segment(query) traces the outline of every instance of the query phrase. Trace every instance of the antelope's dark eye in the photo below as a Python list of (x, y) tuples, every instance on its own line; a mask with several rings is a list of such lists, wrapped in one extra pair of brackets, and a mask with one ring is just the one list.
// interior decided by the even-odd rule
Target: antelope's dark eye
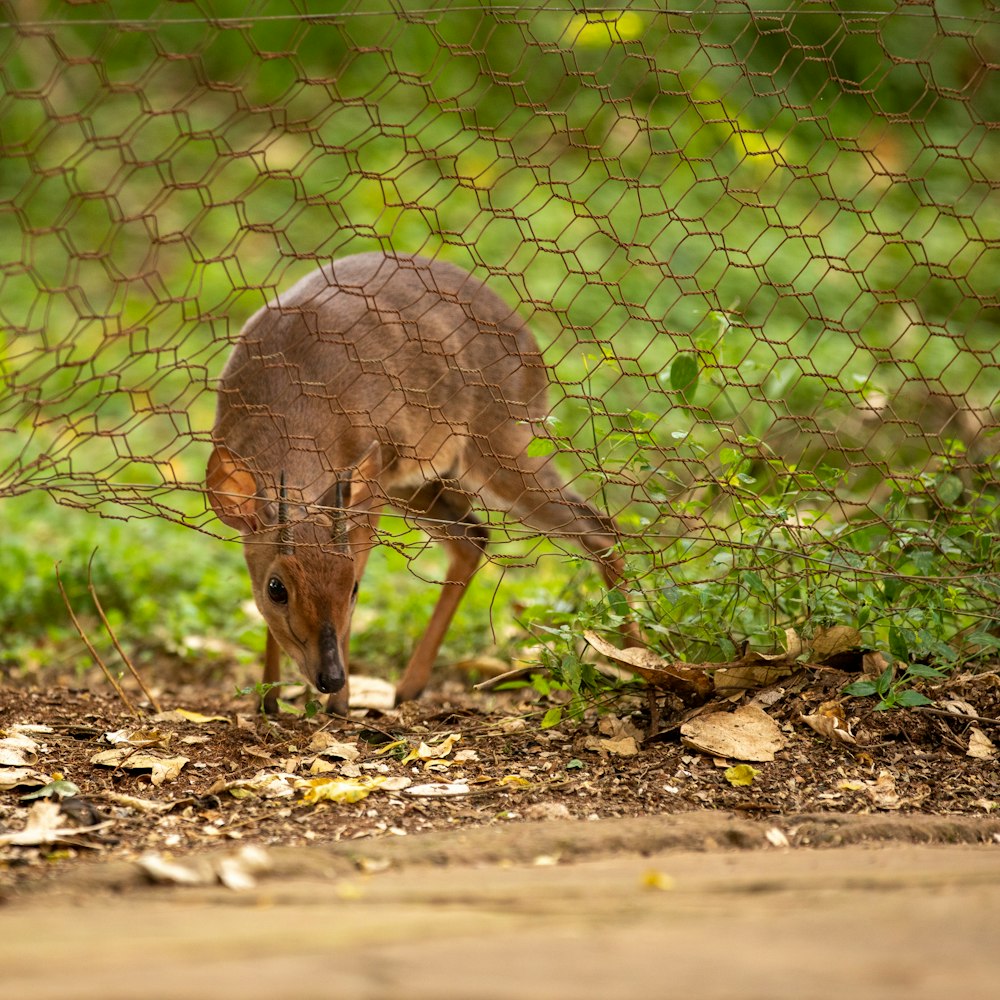
[(288, 593), (285, 586), (281, 580), (277, 577), (273, 577), (268, 581), (267, 588), (267, 592), (270, 599), (273, 603), (283, 605), (288, 603)]
[(352, 599), (356, 599), (358, 595), (359, 589), (359, 585), (358, 581), (355, 581), (352, 590)]

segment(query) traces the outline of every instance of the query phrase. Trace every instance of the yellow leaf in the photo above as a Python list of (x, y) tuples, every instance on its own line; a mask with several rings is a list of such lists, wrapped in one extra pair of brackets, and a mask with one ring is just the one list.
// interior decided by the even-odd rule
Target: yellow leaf
[(312, 761), (309, 767), (309, 773), (316, 775), (329, 773), (338, 770), (338, 766), (322, 759), (318, 757)]
[(344, 802), (349, 803), (359, 801), (382, 784), (382, 779), (377, 777), (352, 779), (318, 777), (296, 781), (296, 787), (304, 789), (303, 800), (308, 804), (315, 804), (322, 801)]
[(516, 775), (507, 775), (499, 780), (499, 784), (520, 788), (527, 788), (531, 787), (531, 782), (523, 777)]
[(760, 774), (759, 770), (748, 764), (740, 764), (729, 768), (724, 772), (724, 776), (729, 783), (734, 786), (747, 786), (751, 785), (755, 777)]
[(859, 780), (845, 779), (836, 784), (837, 789), (844, 791), (859, 791), (864, 790), (866, 786), (864, 782)]
[(155, 718), (156, 721), (185, 721), (200, 725), (215, 721), (228, 722), (230, 721), (228, 717), (219, 715), (204, 715), (200, 713), (183, 709), (175, 709), (170, 711), (159, 713)]
[(676, 880), (671, 876), (661, 871), (655, 870), (649, 870), (644, 873), (641, 880), (641, 884), (643, 888), (662, 891), (669, 891), (676, 888)]
[(401, 762), (405, 763), (417, 760), (422, 760), (426, 761), (439, 760), (448, 756), (456, 742), (461, 740), (461, 734), (449, 734), (438, 743), (432, 744), (421, 742), (418, 748), (412, 750)]
[(206, 715), (193, 711), (182, 709), (177, 709), (176, 713), (186, 720), (198, 724), (203, 724), (216, 721), (229, 722), (228, 717), (221, 715)]

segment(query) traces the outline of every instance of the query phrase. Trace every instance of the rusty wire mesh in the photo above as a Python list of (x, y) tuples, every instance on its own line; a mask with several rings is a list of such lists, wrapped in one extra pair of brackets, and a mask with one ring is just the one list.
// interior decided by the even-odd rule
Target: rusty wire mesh
[(617, 518), (648, 623), (675, 637), (699, 618), (726, 617), (733, 635), (758, 636), (787, 622), (843, 615), (881, 596), (884, 616), (921, 613), (903, 592), (909, 579), (931, 581), (951, 617), (932, 634), (986, 642), (997, 612), (997, 409), (1000, 392), (999, 22), (993, 3), (754, 4), (707, 0), (672, 10), (637, 2), (586, 11), (571, 3), (296, 4), (261, 1), (240, 4), (164, 3), (131, 14), (122, 3), (0, 3), (0, 245), (0, 373), (0, 499), (43, 490), (59, 502), (117, 517), (154, 516), (217, 532), (202, 492), (218, 375), (245, 318), (317, 265), (374, 248), (450, 261), (480, 277), (529, 323), (554, 376), (549, 418), (532, 455), (549, 454), (573, 489)]

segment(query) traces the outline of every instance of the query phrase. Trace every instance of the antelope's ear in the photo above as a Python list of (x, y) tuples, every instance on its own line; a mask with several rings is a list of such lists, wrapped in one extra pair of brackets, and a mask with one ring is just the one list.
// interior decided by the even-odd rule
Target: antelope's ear
[(259, 514), (262, 503), (254, 476), (247, 467), (226, 448), (217, 445), (209, 459), (206, 475), (206, 482), (208, 499), (217, 516), (226, 524), (245, 533), (258, 531), (261, 525)]

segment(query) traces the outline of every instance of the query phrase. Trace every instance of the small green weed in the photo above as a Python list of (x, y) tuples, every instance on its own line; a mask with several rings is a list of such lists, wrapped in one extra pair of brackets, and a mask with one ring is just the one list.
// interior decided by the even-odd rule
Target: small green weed
[(879, 700), (875, 707), (878, 712), (896, 708), (907, 708), (933, 704), (932, 700), (912, 686), (913, 682), (919, 678), (941, 679), (945, 674), (943, 670), (921, 664), (908, 664), (900, 672), (895, 664), (889, 664), (876, 680), (864, 680), (853, 683), (844, 688), (844, 693), (857, 697), (879, 696)]
[[(287, 686), (287, 682), (257, 682), (251, 685), (236, 687), (235, 692), (238, 697), (253, 696), (259, 707), (259, 711), (263, 714), (264, 710), (265, 697), (272, 691), (279, 691), (283, 686)], [(317, 700), (311, 697), (302, 708), (278, 697), (276, 703), (278, 708), (281, 712), (311, 719), (321, 711), (323, 705)]]

